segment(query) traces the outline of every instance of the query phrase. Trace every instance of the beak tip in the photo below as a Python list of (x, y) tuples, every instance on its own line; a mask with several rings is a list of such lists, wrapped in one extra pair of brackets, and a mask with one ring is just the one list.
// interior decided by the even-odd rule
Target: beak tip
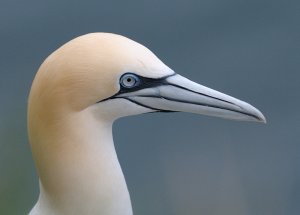
[(249, 120), (252, 121), (261, 123), (266, 124), (267, 122), (266, 118), (265, 117), (260, 110), (259, 110), (253, 106), (248, 103), (242, 101), (241, 100), (239, 104), (241, 108), (249, 117), (250, 115), (252, 119)]
[(253, 110), (253, 116), (255, 116), (256, 121), (260, 123), (266, 124), (267, 122), (267, 121), (264, 115), (257, 109), (253, 107), (254, 112)]
[(263, 114), (261, 114), (259, 122), (264, 123), (262, 124), (267, 124), (267, 121)]
[(267, 124), (267, 122), (266, 118), (262, 115), (258, 118), (258, 122), (265, 124)]

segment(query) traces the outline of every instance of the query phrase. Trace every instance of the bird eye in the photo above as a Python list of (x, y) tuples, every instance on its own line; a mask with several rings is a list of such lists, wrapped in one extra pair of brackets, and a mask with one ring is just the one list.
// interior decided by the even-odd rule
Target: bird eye
[(138, 85), (139, 81), (139, 79), (136, 75), (132, 74), (127, 74), (129, 73), (125, 74), (120, 78), (120, 83), (123, 87), (128, 88), (132, 88)]

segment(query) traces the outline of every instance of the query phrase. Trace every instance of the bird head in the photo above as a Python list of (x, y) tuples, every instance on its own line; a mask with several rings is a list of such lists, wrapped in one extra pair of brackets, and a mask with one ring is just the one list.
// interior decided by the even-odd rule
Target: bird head
[(53, 120), (57, 117), (64, 117), (67, 113), (78, 112), (91, 107), (102, 119), (113, 120), (125, 116), (153, 112), (188, 112), (220, 117), (229, 119), (251, 121), (265, 122), (265, 118), (259, 110), (247, 103), (191, 81), (176, 73), (155, 56), (150, 50), (140, 44), (120, 35), (105, 33), (91, 33), (77, 38), (65, 44), (49, 56), (40, 67), (32, 86), (29, 102), (29, 113), (39, 113), (39, 115)]

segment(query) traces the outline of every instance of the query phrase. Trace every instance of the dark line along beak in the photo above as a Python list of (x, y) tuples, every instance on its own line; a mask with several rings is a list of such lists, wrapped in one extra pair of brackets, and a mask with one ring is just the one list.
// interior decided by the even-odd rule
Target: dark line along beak
[(121, 89), (119, 93), (112, 98), (124, 98), (138, 105), (157, 111), (172, 112), (187, 112), (225, 118), (229, 119), (249, 121), (256, 121), (266, 123), (266, 119), (259, 110), (247, 103), (222, 93), (193, 82), (177, 74), (173, 74), (162, 78), (156, 79), (141, 77), (141, 86), (126, 91)]

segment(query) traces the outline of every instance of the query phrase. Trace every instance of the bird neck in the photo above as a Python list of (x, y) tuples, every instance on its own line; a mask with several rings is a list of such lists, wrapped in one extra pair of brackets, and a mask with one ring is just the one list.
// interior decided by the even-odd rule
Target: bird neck
[(55, 126), (48, 130), (52, 132), (44, 132), (43, 138), (31, 140), (33, 154), (35, 159), (40, 179), (40, 194), (38, 202), (32, 212), (32, 214), (64, 214), (64, 215), (89, 214), (122, 215), (131, 215), (132, 211), (130, 199), (125, 180), (119, 163), (117, 157), (112, 136), (112, 122), (105, 120), (101, 121), (99, 118), (94, 116), (93, 112), (88, 108), (85, 110), (67, 117), (64, 121), (55, 123)]

